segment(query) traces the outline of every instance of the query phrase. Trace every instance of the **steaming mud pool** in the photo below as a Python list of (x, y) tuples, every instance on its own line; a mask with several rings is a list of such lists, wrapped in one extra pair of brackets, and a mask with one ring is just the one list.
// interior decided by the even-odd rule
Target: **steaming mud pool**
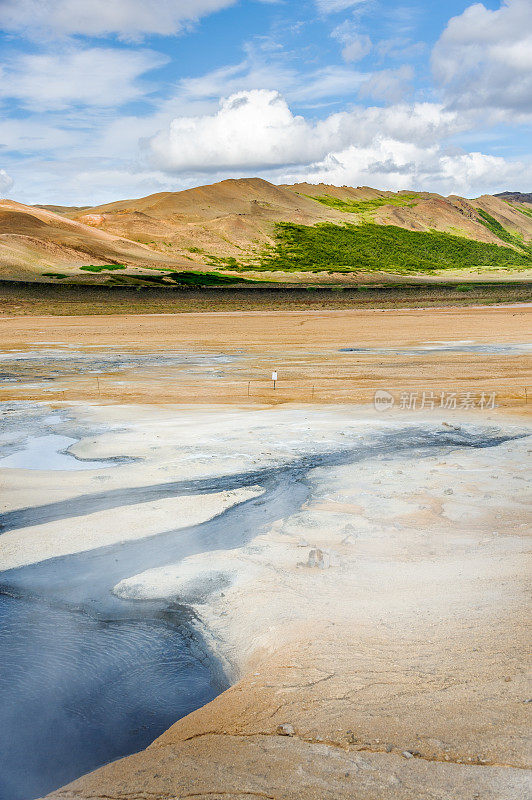
[(177, 613), (164, 620), (137, 619), (105, 622), (68, 609), (47, 605), (39, 599), (1, 595), (0, 601), (0, 750), (2, 757), (0, 796), (3, 800), (24, 800), (40, 796), (102, 764), (143, 748), (179, 718), (212, 699), (221, 687), (214, 680), (210, 663), (199, 643), (191, 639)]
[[(506, 557), (513, 559), (521, 540), (501, 537), (504, 526), (520, 525), (519, 508), (502, 517), (498, 464), (505, 462), (513, 499), (521, 489), (519, 467), (529, 431), (515, 425), (452, 423), (433, 418), (376, 420), (344, 408), (193, 411), (185, 409), (157, 411), (79, 407), (60, 419), (43, 407), (11, 404), (9, 426), (0, 429), (0, 477), (13, 497), (0, 518), (0, 800), (33, 800), (112, 760), (142, 750), (176, 721), (214, 699), (243, 673), (245, 648), (259, 637), (265, 652), (275, 651), (276, 631), (303, 624), (320, 603), (334, 619), (334, 590), (343, 595), (341, 609), (358, 608), (358, 619), (390, 619), (384, 627), (391, 630), (402, 613), (413, 619), (412, 630), (433, 618), (444, 626), (447, 606), (439, 608), (442, 592), (420, 605), (413, 617), (408, 608), (418, 563), (427, 548), (426, 563), (418, 565), (423, 584), (449, 583), (443, 568), (432, 566), (440, 558), (451, 575), (450, 554), (460, 559), (460, 587), (475, 579), (487, 551), (500, 572)], [(474, 600), (475, 613), (486, 615), (493, 585), (483, 577)], [(324, 547), (322, 561), (331, 570), (309, 572), (309, 548)], [(496, 513), (498, 530), (486, 536), (479, 520)], [(378, 605), (404, 581), (404, 600)]]

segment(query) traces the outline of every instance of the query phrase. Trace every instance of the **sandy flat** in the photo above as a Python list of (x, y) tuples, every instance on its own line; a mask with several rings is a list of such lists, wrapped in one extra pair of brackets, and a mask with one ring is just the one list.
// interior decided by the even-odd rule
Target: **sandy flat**
[[(424, 390), (437, 393), (456, 392), (496, 393), (498, 405), (521, 412), (532, 402), (531, 360), (529, 352), (499, 353), (430, 351), (421, 356), (416, 350), (432, 341), (466, 341), (478, 345), (515, 345), (532, 341), (532, 307), (419, 310), (366, 310), (309, 312), (191, 313), (171, 315), (0, 318), (0, 335), (3, 351), (35, 351), (35, 342), (46, 341), (48, 350), (56, 342), (97, 354), (107, 347), (119, 354), (176, 353), (198, 357), (228, 355), (231, 362), (200, 370), (165, 366), (115, 372), (104, 368), (97, 374), (73, 375), (46, 380), (58, 367), (50, 360), (41, 378), (26, 384), (11, 381), (0, 388), (0, 400), (42, 400), (59, 404), (92, 401), (99, 403), (162, 403), (248, 404), (371, 403), (377, 388), (393, 390), (398, 404), (402, 392), (410, 389), (419, 393), (418, 404)], [(8, 373), (16, 376), (20, 367), (10, 360)], [(400, 348), (401, 354), (377, 352), (381, 348)], [(343, 348), (363, 348), (371, 352), (339, 352)], [(274, 391), (271, 376), (274, 369), (280, 375)]]

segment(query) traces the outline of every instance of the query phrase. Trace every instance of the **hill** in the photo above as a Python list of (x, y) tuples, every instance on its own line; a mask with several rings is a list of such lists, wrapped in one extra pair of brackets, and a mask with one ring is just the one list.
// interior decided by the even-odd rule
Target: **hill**
[(510, 202), (532, 205), (532, 193), (511, 192), (507, 191), (500, 193), (494, 195), (494, 196)]
[[(27, 206), (7, 200), (0, 201), (0, 277), (119, 283), (144, 282), (175, 283), (185, 271), (208, 272), (215, 268), (226, 275), (282, 279), (297, 282), (299, 273), (323, 274), (310, 280), (319, 280), (329, 272), (437, 272), (444, 269), (525, 268), (532, 265), (532, 209), (526, 202), (488, 195), (472, 200), (456, 196), (445, 197), (427, 192), (387, 192), (365, 187), (338, 187), (321, 184), (274, 185), (259, 178), (228, 180), (179, 192), (167, 192), (90, 207)], [(288, 236), (292, 250), (299, 247), (298, 258), (287, 257)]]
[(160, 254), (141, 244), (129, 240), (102, 229), (96, 229), (42, 208), (28, 206), (8, 200), (0, 200), (0, 278), (25, 279), (40, 276), (50, 270), (65, 269), (68, 273), (82, 266), (113, 264), (148, 265), (156, 267), (167, 262)]

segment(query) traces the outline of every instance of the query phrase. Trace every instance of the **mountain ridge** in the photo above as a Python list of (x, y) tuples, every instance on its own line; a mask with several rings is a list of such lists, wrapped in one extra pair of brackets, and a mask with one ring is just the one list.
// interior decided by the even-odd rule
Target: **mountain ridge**
[(505, 200), (520, 203), (532, 204), (532, 192), (528, 193), (524, 193), (516, 191), (504, 191), (506, 192), (496, 193), (494, 196)]
[(454, 195), (445, 197), (436, 193), (403, 190), (399, 192), (383, 191), (369, 187), (354, 187), (304, 183), (276, 185), (259, 178), (237, 178), (175, 192), (165, 192), (93, 206), (72, 207), (39, 205), (29, 206), (9, 200), (0, 200), (0, 277), (17, 279), (68, 279), (117, 282), (118, 270), (148, 275), (150, 270), (194, 270), (252, 268), (260, 259), (263, 251), (276, 246), (279, 226), (288, 225), (309, 227), (326, 224), (339, 226), (368, 224), (392, 227), (420, 233), (439, 232), (491, 245), (526, 251), (532, 241), (532, 212), (527, 204), (508, 200), (502, 196), (485, 195), (472, 200)]

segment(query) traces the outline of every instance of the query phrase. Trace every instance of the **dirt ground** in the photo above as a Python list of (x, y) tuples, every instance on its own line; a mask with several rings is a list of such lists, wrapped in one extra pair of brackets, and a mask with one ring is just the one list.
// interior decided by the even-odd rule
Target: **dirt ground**
[[(363, 273), (349, 276), (321, 273), (257, 275), (260, 280), (273, 280), (275, 284), (248, 288), (174, 288), (158, 289), (146, 286), (123, 288), (88, 284), (68, 285), (30, 282), (0, 281), (0, 315), (89, 315), (242, 311), (310, 310), (384, 308), (487, 305), (495, 303), (532, 302), (532, 286), (529, 271), (473, 275), (461, 271), (440, 277), (409, 276)], [(288, 277), (294, 285), (281, 285)], [(102, 281), (101, 276), (93, 276), (94, 281)]]
[[(39, 371), (40, 382), (7, 382), (0, 390), (0, 399), (25, 399), (55, 401), (93, 401), (119, 403), (309, 403), (370, 403), (377, 388), (386, 389), (400, 397), (402, 392), (419, 392), (410, 402), (421, 403), (423, 391), (433, 392), (437, 403), (443, 393), (496, 393), (498, 405), (521, 412), (532, 406), (531, 354), (510, 347), (531, 340), (532, 306), (515, 307), (328, 311), (314, 312), (246, 312), (48, 317), (30, 316), (0, 317), (1, 348), (6, 354), (59, 346), (94, 353), (112, 350), (119, 354), (154, 354), (153, 366), (128, 372), (99, 370), (99, 374), (57, 375), (51, 381), (44, 368)], [(232, 359), (209, 373), (157, 366), (157, 355), (192, 352), (199, 355), (226, 354)], [(20, 367), (16, 360), (3, 365), (15, 378)], [(457, 341), (465, 344), (462, 352), (445, 348)], [(470, 350), (479, 344), (494, 348), (491, 352)], [(367, 349), (374, 352), (339, 352), (344, 348)], [(279, 373), (275, 391), (270, 376), (275, 369)], [(52, 376), (57, 366), (52, 357), (48, 365)]]

